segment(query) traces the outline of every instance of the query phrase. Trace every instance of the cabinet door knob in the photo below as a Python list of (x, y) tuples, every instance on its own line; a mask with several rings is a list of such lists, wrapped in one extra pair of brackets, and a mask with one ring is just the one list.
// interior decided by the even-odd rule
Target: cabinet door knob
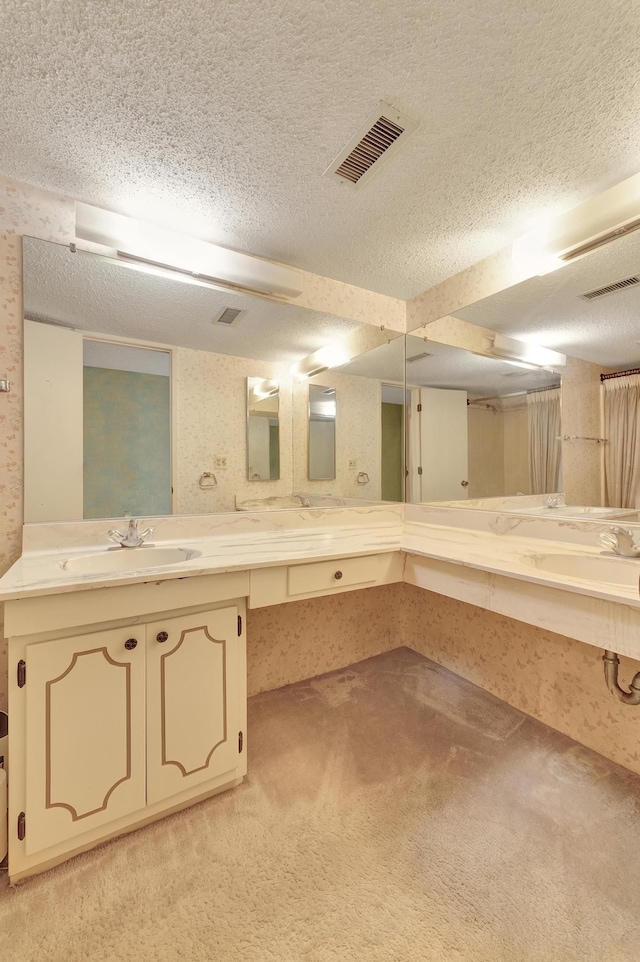
[(131, 638), (125, 642), (124, 646), (126, 650), (132, 650), (136, 648), (138, 643), (137, 639)]
[(157, 642), (162, 643), (166, 642), (168, 638), (168, 634), (166, 631), (162, 631), (157, 634), (156, 638)]
[(342, 571), (339, 570), (335, 572), (334, 576), (335, 580), (339, 580), (342, 579), (343, 575)]

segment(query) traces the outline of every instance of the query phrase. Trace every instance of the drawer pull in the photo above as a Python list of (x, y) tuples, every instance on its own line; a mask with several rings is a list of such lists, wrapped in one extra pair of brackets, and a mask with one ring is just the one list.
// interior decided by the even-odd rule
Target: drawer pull
[(343, 576), (343, 575), (342, 571), (339, 570), (335, 572), (334, 576), (335, 580), (341, 580)]
[(129, 638), (125, 643), (124, 646), (126, 650), (134, 650), (137, 646), (137, 640), (133, 638)]
[(162, 643), (166, 642), (168, 638), (168, 634), (166, 631), (162, 631), (157, 634), (156, 638), (157, 642)]

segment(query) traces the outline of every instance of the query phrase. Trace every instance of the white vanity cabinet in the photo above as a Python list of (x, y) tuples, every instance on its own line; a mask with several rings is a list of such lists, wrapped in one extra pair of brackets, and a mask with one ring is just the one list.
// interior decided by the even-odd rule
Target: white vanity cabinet
[[(245, 617), (248, 576), (244, 572), (159, 583), (114, 587), (7, 603), (12, 730), (10, 743), (9, 872), (15, 881), (101, 842), (240, 782), (246, 773), (246, 668)], [(91, 609), (100, 619), (88, 624)], [(112, 623), (101, 620), (109, 609)]]

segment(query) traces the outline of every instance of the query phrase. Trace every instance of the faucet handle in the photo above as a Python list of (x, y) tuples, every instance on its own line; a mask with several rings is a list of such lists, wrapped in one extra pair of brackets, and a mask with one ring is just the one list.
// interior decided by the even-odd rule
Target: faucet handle
[(141, 541), (145, 541), (152, 537), (155, 533), (156, 528), (149, 526), (140, 531), (139, 534)]
[(599, 545), (610, 550), (614, 550), (618, 545), (617, 536), (613, 533), (613, 529), (609, 529), (609, 531), (600, 533), (597, 539)]
[(107, 539), (117, 544), (122, 545), (125, 540), (126, 540), (126, 536), (116, 529), (110, 529), (107, 533)]

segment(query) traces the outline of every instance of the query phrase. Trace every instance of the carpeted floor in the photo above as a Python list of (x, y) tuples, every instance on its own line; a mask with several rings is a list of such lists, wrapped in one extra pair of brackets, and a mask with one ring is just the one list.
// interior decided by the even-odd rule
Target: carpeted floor
[(249, 779), (242, 787), (80, 857), (17, 888), (0, 887), (0, 958), (5, 962), (160, 962), (213, 960), (223, 962), (325, 962), (431, 960), (482, 962), (616, 962), (637, 959), (640, 934), (640, 861), (635, 856), (640, 835), (640, 780), (407, 649), (398, 649), (344, 670), (251, 699)]

